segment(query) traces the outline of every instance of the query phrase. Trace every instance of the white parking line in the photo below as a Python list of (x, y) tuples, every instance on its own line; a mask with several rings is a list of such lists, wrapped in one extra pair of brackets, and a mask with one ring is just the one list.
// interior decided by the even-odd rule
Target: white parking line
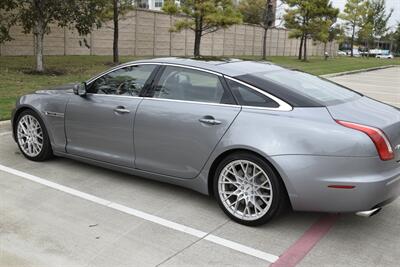
[(8, 135), (13, 133), (10, 131), (8, 132), (4, 132), (0, 133), (0, 136), (3, 136)]
[(197, 237), (243, 253), (249, 255), (262, 259), (272, 263), (278, 260), (279, 257), (229, 240), (183, 225), (164, 219), (160, 217), (143, 212), (139, 210), (122, 205), (75, 189), (55, 183), (45, 179), (8, 167), (0, 164), (0, 170), (20, 177), (43, 185), (63, 192), (98, 204), (124, 213), (129, 214), (165, 227)]

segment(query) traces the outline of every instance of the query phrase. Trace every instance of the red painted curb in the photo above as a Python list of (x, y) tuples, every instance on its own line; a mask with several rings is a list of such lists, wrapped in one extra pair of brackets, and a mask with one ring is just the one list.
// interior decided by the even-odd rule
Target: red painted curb
[(302, 260), (317, 243), (320, 239), (324, 237), (335, 223), (340, 215), (336, 214), (330, 214), (322, 217), (311, 226), (297, 241), (282, 254), (276, 262), (270, 265), (270, 267), (293, 267)]

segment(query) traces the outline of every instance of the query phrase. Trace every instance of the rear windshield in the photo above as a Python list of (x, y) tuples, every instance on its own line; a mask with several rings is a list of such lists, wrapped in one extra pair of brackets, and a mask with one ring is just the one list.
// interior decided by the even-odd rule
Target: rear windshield
[(361, 95), (351, 90), (339, 85), (310, 74), (297, 71), (280, 70), (279, 71), (252, 73), (251, 75), (264, 80), (278, 84), (288, 89), (313, 100), (325, 106), (338, 104), (354, 100), (362, 96)]

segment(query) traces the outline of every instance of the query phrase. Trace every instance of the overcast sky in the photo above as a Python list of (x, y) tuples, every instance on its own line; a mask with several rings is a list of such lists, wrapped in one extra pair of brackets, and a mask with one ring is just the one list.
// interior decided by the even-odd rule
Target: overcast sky
[[(391, 29), (394, 29), (398, 22), (399, 24), (400, 20), (400, 0), (385, 0), (387, 9), (389, 11), (391, 7), (392, 9), (393, 7), (394, 11), (388, 23), (390, 27), (394, 27)], [(339, 8), (342, 11), (347, 1), (345, 0), (331, 0), (334, 6)], [(283, 11), (281, 7), (281, 10), (278, 10), (278, 13), (280, 13)], [(279, 19), (278, 22), (279, 24)], [(279, 14), (278, 15), (279, 18)]]

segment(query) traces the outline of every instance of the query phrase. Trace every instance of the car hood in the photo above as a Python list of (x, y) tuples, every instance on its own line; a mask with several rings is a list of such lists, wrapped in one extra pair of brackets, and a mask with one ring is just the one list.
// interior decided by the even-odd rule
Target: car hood
[(60, 94), (73, 93), (73, 88), (76, 83), (70, 83), (68, 84), (62, 85), (49, 88), (46, 88), (38, 90), (34, 93), (41, 94)]
[[(336, 120), (340, 120), (357, 123), (378, 128), (382, 130), (387, 136), (394, 150), (400, 143), (400, 110), (392, 106), (380, 102), (364, 96), (356, 100), (340, 104), (327, 107), (332, 117)], [(394, 153), (400, 154), (399, 149)]]

